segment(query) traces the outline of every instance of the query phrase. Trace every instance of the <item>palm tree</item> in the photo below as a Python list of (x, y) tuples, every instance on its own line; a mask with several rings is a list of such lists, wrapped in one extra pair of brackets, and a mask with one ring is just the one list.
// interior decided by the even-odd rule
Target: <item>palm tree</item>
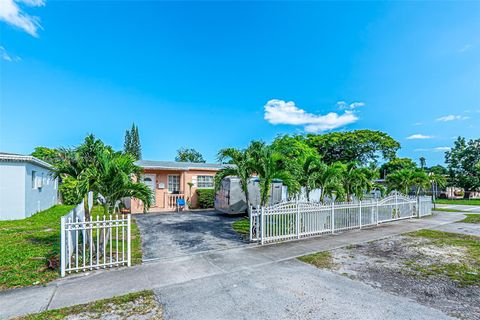
[(314, 175), (315, 183), (315, 187), (320, 189), (320, 202), (324, 203), (326, 195), (332, 199), (334, 195), (341, 196), (343, 193), (343, 187), (341, 181), (341, 174), (343, 170), (339, 163), (328, 165), (324, 163), (320, 163), (316, 168)]
[(397, 190), (402, 192), (406, 195), (408, 195), (410, 188), (412, 184), (412, 170), (410, 169), (401, 169), (389, 174), (387, 177), (387, 184), (389, 191)]
[(422, 170), (417, 169), (412, 171), (410, 180), (411, 186), (415, 187), (415, 195), (418, 197), (422, 191), (430, 187), (430, 180), (426, 172)]
[(221, 182), (225, 177), (230, 176), (235, 176), (239, 178), (242, 191), (245, 194), (247, 207), (248, 209), (250, 205), (249, 199), (248, 184), (249, 180), (253, 173), (251, 158), (249, 154), (246, 150), (242, 150), (233, 148), (226, 148), (220, 150), (217, 156), (219, 161), (223, 162), (227, 161), (229, 165), (226, 166), (217, 172), (215, 176), (215, 189), (217, 190), (220, 188)]
[(368, 168), (359, 168), (356, 162), (349, 162), (349, 163), (341, 165), (343, 169), (341, 180), (347, 201), (352, 201), (354, 196), (361, 199), (365, 193), (365, 192), (369, 192), (372, 188), (371, 173)]
[(421, 169), (425, 169), (426, 165), (426, 161), (425, 156), (424, 158), (423, 156), (419, 158), (420, 164)]
[(283, 157), (280, 153), (275, 151), (272, 147), (267, 145), (263, 142), (259, 141), (252, 141), (247, 150), (250, 158), (250, 165), (253, 172), (257, 174), (259, 179), (261, 207), (267, 204), (272, 182), (276, 179), (282, 180), (283, 184), (287, 186), (290, 190), (295, 185), (296, 181), (288, 171), (282, 167)]
[(104, 214), (111, 214), (115, 212), (116, 205), (122, 198), (126, 197), (139, 199), (144, 203), (144, 212), (150, 207), (153, 199), (153, 194), (150, 188), (143, 183), (135, 182), (132, 176), (140, 176), (142, 169), (134, 164), (135, 159), (132, 155), (115, 152), (111, 152), (108, 150), (103, 150), (98, 154), (96, 159), (97, 165), (88, 168), (79, 176), (79, 189), (82, 193), (88, 190), (100, 194), (103, 198), (102, 204), (104, 209)]
[(307, 201), (310, 201), (310, 191), (317, 187), (317, 174), (321, 169), (322, 165), (325, 166), (320, 160), (320, 157), (317, 155), (310, 155), (305, 158), (300, 171), (299, 175), (296, 179), (299, 185), (304, 187), (306, 193)]

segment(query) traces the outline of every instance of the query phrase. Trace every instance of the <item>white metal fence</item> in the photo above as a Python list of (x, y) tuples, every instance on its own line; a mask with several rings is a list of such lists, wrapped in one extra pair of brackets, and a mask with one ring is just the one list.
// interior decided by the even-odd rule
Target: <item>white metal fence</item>
[[(67, 214), (61, 218), (61, 243), (60, 262), (61, 276), (64, 277), (67, 273), (85, 271), (103, 268), (121, 266), (131, 266), (131, 218), (130, 214), (124, 216), (114, 215), (93, 218), (85, 219), (85, 213), (83, 201)], [(90, 202), (88, 207), (92, 208)]]
[(373, 226), (386, 222), (417, 217), (422, 217), (431, 214), (432, 205), (431, 198), (427, 197), (414, 198), (405, 196), (398, 193), (393, 193), (384, 199), (371, 200), (355, 203), (339, 203), (323, 204), (319, 203), (291, 201), (250, 210), (250, 240), (260, 242), (261, 244), (302, 238), (351, 229), (360, 229), (364, 227)]

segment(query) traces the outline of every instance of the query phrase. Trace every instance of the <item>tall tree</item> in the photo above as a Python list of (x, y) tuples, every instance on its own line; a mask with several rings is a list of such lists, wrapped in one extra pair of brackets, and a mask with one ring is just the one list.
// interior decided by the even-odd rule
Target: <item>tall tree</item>
[(138, 126), (136, 126), (134, 122), (131, 129), (129, 130), (127, 129), (125, 134), (124, 143), (124, 152), (133, 156), (135, 158), (134, 159), (138, 160), (142, 158), (141, 151), (141, 146), (139, 134), (138, 130)]
[(35, 157), (48, 163), (53, 164), (59, 161), (60, 161), (59, 154), (58, 150), (56, 149), (49, 148), (39, 146), (41, 147), (35, 147), (34, 151), (30, 154)]
[[(453, 148), (445, 153), (445, 161), (447, 165), (450, 183), (456, 186), (464, 188), (467, 191), (475, 191), (480, 190), (480, 143), (480, 138), (475, 140), (472, 139), (467, 142), (465, 138), (461, 137), (458, 137), (454, 144)], [(467, 197), (468, 193), (465, 194)]]
[(253, 173), (253, 167), (251, 162), (251, 158), (247, 150), (243, 150), (232, 148), (223, 148), (218, 153), (218, 160), (223, 163), (231, 164), (218, 171), (215, 177), (215, 189), (217, 190), (220, 188), (222, 179), (229, 176), (235, 176), (239, 178), (241, 188), (246, 198), (246, 204), (248, 209), (250, 205), (249, 199), (248, 184), (249, 180)]
[(178, 162), (187, 162), (200, 163), (204, 163), (206, 162), (203, 157), (201, 153), (192, 148), (187, 148), (183, 147), (177, 150), (177, 156), (175, 157), (175, 161)]
[(419, 158), (420, 166), (421, 169), (425, 169), (426, 167), (426, 158), (422, 156), (422, 157)]
[(412, 159), (408, 158), (395, 158), (381, 165), (379, 170), (380, 172), (380, 177), (385, 178), (390, 174), (399, 170), (404, 169), (415, 169), (417, 166), (415, 162)]
[(344, 163), (348, 163), (354, 161), (362, 165), (365, 165), (370, 162), (376, 162), (380, 157), (387, 160), (393, 159), (396, 155), (397, 150), (400, 148), (400, 144), (386, 133), (378, 131), (366, 130), (354, 130), (356, 131), (334, 132), (321, 135), (310, 134), (305, 138), (308, 145), (316, 149), (323, 161), (329, 164), (339, 161)]

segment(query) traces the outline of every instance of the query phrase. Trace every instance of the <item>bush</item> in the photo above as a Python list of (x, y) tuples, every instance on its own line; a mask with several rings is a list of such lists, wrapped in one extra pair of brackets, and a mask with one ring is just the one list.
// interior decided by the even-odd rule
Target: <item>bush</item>
[(82, 197), (78, 195), (76, 187), (77, 186), (77, 182), (76, 180), (72, 178), (67, 176), (68, 177), (63, 178), (61, 183), (59, 186), (59, 190), (62, 196), (64, 206), (65, 205), (75, 205), (79, 204), (82, 200)]
[(197, 189), (196, 192), (198, 196), (198, 207), (201, 208), (213, 208), (214, 206), (215, 193), (214, 189)]

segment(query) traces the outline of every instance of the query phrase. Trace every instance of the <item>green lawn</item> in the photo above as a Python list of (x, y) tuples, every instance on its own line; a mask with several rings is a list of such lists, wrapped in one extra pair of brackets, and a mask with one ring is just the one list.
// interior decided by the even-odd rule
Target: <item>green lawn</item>
[(421, 265), (413, 261), (408, 261), (408, 266), (425, 276), (441, 274), (447, 276), (453, 280), (457, 281), (461, 285), (480, 285), (480, 237), (473, 236), (425, 229), (409, 233), (405, 235), (426, 238), (432, 240), (428, 245), (443, 246), (450, 246), (457, 247), (461, 250), (466, 250), (468, 256), (459, 263), (444, 263), (430, 264), (427, 266)]
[(435, 203), (440, 204), (467, 205), (480, 205), (480, 199), (471, 199), (473, 200), (461, 199), (456, 200), (452, 199), (436, 199)]
[(54, 268), (49, 268), (48, 263), (49, 259), (58, 259), (60, 247), (60, 217), (64, 215), (74, 207), (58, 205), (46, 210), (38, 213), (26, 219), (11, 221), (0, 221), (0, 290), (9, 288), (26, 286), (44, 283), (53, 280), (59, 276), (58, 270)]
[(457, 222), (460, 222), (467, 223), (480, 224), (480, 214), (466, 214), (466, 218), (460, 221)]
[(449, 212), (466, 212), (461, 210), (449, 208), (440, 208), (436, 207), (438, 208), (433, 209), (433, 211)]
[(101, 319), (105, 318), (120, 319), (135, 319), (139, 318), (158, 319), (163, 319), (161, 307), (158, 304), (152, 291), (143, 291), (107, 299), (99, 300), (91, 303), (58, 309), (50, 310), (17, 318), (17, 320), (55, 320), (67, 318), (82, 319)]
[[(11, 221), (0, 221), (0, 290), (11, 288), (42, 284), (59, 277), (60, 228), (60, 218), (71, 210), (73, 206), (58, 205), (38, 213), (26, 219)], [(141, 263), (142, 258), (140, 233), (133, 218), (132, 221), (132, 263), (136, 264)], [(101, 207), (94, 207), (93, 216), (102, 215)]]
[(244, 218), (234, 222), (232, 226), (235, 231), (243, 235), (249, 235), (249, 227), (250, 221), (249, 223), (249, 218)]

